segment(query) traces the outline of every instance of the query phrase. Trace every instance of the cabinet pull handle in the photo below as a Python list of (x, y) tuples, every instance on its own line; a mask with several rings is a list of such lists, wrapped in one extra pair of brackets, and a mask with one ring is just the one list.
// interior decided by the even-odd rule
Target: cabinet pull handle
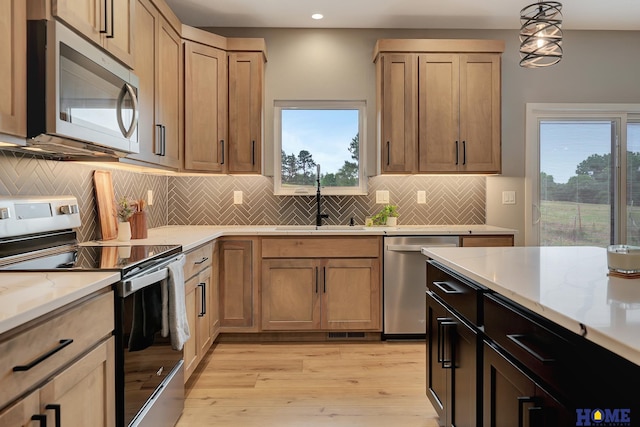
[(61, 405), (59, 404), (47, 404), (45, 407), (46, 410), (54, 410), (55, 415), (55, 427), (61, 427)]
[(252, 165), (255, 165), (255, 140), (252, 140)]
[(454, 324), (453, 319), (444, 317), (436, 317), (437, 325), (437, 362), (441, 364), (443, 368), (451, 368), (452, 366), (451, 360), (445, 359), (445, 326), (448, 326)]
[(221, 148), (221, 164), (224, 164), (225, 162), (225, 155), (224, 144), (224, 140), (220, 140)]
[(166, 154), (166, 126), (164, 125), (162, 125), (162, 139), (161, 152), (161, 156), (165, 156)]
[(34, 367), (45, 360), (61, 350), (73, 342), (73, 339), (64, 339), (59, 341), (59, 345), (53, 349), (41, 356), (26, 365), (20, 365), (13, 367), (13, 372), (23, 371), (27, 371)]
[(40, 414), (36, 415), (33, 415), (31, 418), (32, 421), (37, 421), (40, 423), (40, 427), (46, 427), (47, 425), (46, 421), (47, 419), (46, 415)]
[(390, 164), (390, 141), (387, 141), (387, 166), (391, 165)]
[(323, 293), (326, 293), (326, 267), (323, 267)]
[(315, 292), (317, 295), (318, 291), (318, 277), (319, 271), (317, 265), (315, 268)]
[[(524, 413), (524, 403), (533, 403), (535, 406), (539, 402), (540, 398), (533, 396), (517, 396), (518, 402), (518, 427), (523, 427), (524, 423), (523, 419)], [(529, 408), (528, 413), (531, 414), (531, 410), (540, 410), (541, 408), (536, 406)], [(533, 426), (534, 424), (528, 423), (529, 426)]]
[(157, 155), (161, 155), (162, 151), (162, 125), (160, 124), (156, 124), (156, 141), (154, 145), (154, 154)]
[(104, 15), (103, 13), (104, 20), (103, 18), (104, 29), (100, 28), (99, 32), (102, 34), (106, 34), (107, 32), (108, 23), (107, 10), (107, 0), (104, 0), (103, 4), (104, 8)]
[[(453, 339), (456, 326), (457, 326), (456, 322), (455, 322), (450, 319), (446, 321), (441, 322), (443, 335), (442, 342), (442, 360), (441, 364), (443, 369), (454, 369), (455, 353), (455, 339)], [(446, 350), (446, 344), (445, 339), (448, 339), (449, 345), (449, 354), (447, 359)]]
[(105, 37), (110, 38), (114, 38), (114, 31), (115, 25), (114, 21), (115, 17), (114, 10), (114, 0), (110, 0), (111, 2), (111, 29), (110, 34), (109, 34)]
[(197, 286), (201, 288), (201, 311), (198, 316), (199, 317), (203, 317), (206, 313), (206, 283), (201, 282)]
[(446, 294), (463, 294), (464, 292), (460, 290), (456, 289), (450, 284), (447, 282), (435, 281), (434, 280), (433, 285), (442, 291)]
[(466, 141), (464, 140), (462, 141), (463, 149), (463, 165), (466, 165)]
[(207, 261), (209, 258), (205, 256), (206, 257), (201, 257), (203, 258), (199, 261), (195, 261), (194, 264), (196, 265), (200, 265)]
[(509, 339), (532, 356), (537, 359), (540, 363), (545, 364), (551, 364), (555, 362), (555, 358), (546, 357), (542, 355), (523, 342), (523, 338), (527, 339), (525, 334), (507, 334), (507, 338)]
[(455, 142), (455, 150), (456, 156), (455, 165), (458, 165), (459, 163), (459, 155), (458, 144), (459, 144), (457, 140)]

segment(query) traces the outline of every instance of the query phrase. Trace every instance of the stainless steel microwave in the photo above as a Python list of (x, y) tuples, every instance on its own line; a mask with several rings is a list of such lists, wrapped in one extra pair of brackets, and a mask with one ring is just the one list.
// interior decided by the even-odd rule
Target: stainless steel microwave
[(129, 153), (139, 153), (138, 128), (138, 78), (125, 66), (60, 22), (53, 20), (32, 20), (28, 22), (27, 129), (27, 148), (65, 158), (88, 157), (122, 157)]

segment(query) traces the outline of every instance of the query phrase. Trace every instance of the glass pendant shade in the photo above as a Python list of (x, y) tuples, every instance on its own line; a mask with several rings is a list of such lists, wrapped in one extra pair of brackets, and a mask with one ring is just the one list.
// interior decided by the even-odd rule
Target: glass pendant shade
[(541, 1), (529, 5), (523, 8), (520, 13), (521, 24), (520, 35), (520, 66), (530, 68), (546, 67), (558, 63), (562, 58), (562, 31), (561, 27), (562, 21), (562, 3), (553, 1)]

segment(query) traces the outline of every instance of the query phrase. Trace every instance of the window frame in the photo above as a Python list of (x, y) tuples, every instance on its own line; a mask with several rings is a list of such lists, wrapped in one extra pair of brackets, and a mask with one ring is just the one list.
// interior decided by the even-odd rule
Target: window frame
[(540, 170), (540, 122), (547, 120), (605, 120), (615, 122), (617, 127), (615, 135), (615, 146), (612, 152), (616, 169), (615, 174), (613, 215), (614, 219), (614, 244), (626, 244), (626, 232), (627, 226), (626, 185), (621, 185), (627, 181), (627, 122), (640, 122), (640, 104), (593, 104), (571, 103), (526, 103), (525, 142), (525, 207), (524, 211), (525, 223), (525, 246), (539, 246), (539, 227), (540, 213), (538, 205), (540, 198), (539, 178)]
[(318, 110), (358, 110), (358, 132), (359, 140), (358, 179), (359, 185), (351, 187), (321, 187), (322, 195), (367, 195), (366, 154), (366, 101), (362, 100), (275, 100), (274, 106), (274, 195), (283, 196), (304, 196), (315, 195), (317, 187), (304, 186), (287, 188), (282, 186), (282, 161), (281, 157), (282, 147), (282, 111), (295, 109)]

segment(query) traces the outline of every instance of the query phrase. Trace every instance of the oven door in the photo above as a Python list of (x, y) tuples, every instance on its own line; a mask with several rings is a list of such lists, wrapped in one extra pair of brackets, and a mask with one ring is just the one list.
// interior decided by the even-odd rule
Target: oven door
[(162, 287), (168, 279), (168, 268), (162, 268), (156, 271), (143, 273), (119, 283), (116, 295), (116, 368), (117, 376), (116, 380), (117, 416), (119, 427), (151, 425), (173, 427), (181, 414), (184, 404), (184, 381), (182, 351), (176, 351), (172, 349), (169, 337), (162, 337)]

